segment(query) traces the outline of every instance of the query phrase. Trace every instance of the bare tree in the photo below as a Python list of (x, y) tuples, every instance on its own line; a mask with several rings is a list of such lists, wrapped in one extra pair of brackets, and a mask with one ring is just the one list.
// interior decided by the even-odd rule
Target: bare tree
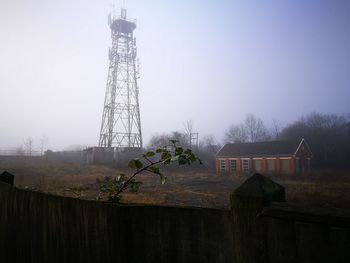
[(176, 140), (180, 144), (184, 146), (186, 146), (187, 145), (186, 136), (184, 133), (177, 131), (173, 131), (170, 135), (170, 140)]
[(189, 138), (191, 133), (193, 133), (193, 131), (194, 121), (192, 120), (187, 120), (184, 124), (185, 133), (188, 137)]
[(187, 137), (187, 144), (190, 146), (198, 146), (198, 133), (195, 133), (193, 128), (194, 124), (194, 121), (192, 120), (187, 120), (185, 124), (184, 124), (186, 139)]
[(199, 144), (202, 151), (206, 151), (214, 154), (218, 151), (221, 146), (215, 139), (215, 137), (211, 134), (207, 135), (205, 135), (201, 140)]
[(41, 155), (43, 155), (47, 144), (48, 142), (48, 137), (44, 135), (40, 140), (40, 147)]
[(204, 147), (211, 146), (211, 145), (215, 145), (217, 144), (213, 135), (211, 134), (207, 135), (205, 135), (201, 140), (200, 145)]
[(248, 135), (245, 126), (242, 124), (238, 124), (240, 125), (231, 125), (228, 131), (226, 132), (224, 141), (227, 143), (238, 143), (247, 142), (248, 140)]
[(159, 147), (162, 145), (166, 145), (169, 141), (170, 140), (170, 136), (166, 134), (160, 134), (162, 135), (156, 134), (154, 136), (153, 134), (148, 144), (147, 148), (151, 149)]
[(280, 137), (282, 129), (282, 125), (278, 120), (274, 119), (272, 121), (271, 127), (271, 131), (270, 133), (272, 138), (274, 139), (278, 139)]
[(255, 142), (267, 140), (269, 136), (266, 128), (263, 122), (260, 118), (258, 118), (251, 114), (248, 114), (245, 120), (245, 125), (248, 136), (250, 142)]
[(23, 156), (25, 153), (22, 145), (21, 145), (17, 147), (16, 146), (15, 153), (15, 154), (19, 156)]
[(238, 125), (231, 125), (228, 131), (226, 132), (225, 137), (225, 142), (235, 142), (233, 143), (242, 142), (255, 142), (267, 140), (269, 139), (269, 134), (263, 122), (260, 118), (258, 118), (251, 114), (248, 114), (244, 122)]
[(173, 131), (173, 132), (169, 134), (153, 135), (150, 140), (148, 146), (150, 149), (159, 147), (163, 145), (168, 145), (170, 140), (175, 140), (179, 142), (180, 144), (185, 146), (188, 145), (187, 142), (187, 138), (186, 134), (182, 133), (178, 131)]
[(286, 126), (282, 131), (280, 137), (286, 140), (300, 140), (301, 138), (305, 138), (313, 153), (313, 158), (312, 162), (314, 167), (322, 168), (343, 169), (350, 169), (350, 163), (349, 159), (350, 153), (350, 123), (343, 115), (329, 114), (323, 114), (314, 112), (302, 117), (295, 122)]

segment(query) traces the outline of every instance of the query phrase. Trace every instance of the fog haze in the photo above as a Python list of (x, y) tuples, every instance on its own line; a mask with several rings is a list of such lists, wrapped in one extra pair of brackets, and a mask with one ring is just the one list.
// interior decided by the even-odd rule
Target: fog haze
[[(145, 1), (128, 0), (126, 4), (128, 16), (137, 19), (135, 34), (141, 66), (139, 83), (141, 119), (143, 138), (146, 145), (152, 135), (184, 129), (184, 123), (188, 120), (194, 120), (194, 129), (201, 137), (211, 133), (220, 141), (231, 124), (240, 122), (251, 112), (269, 124), (274, 119), (287, 124), (312, 111), (349, 115), (350, 81), (350, 2), (345, 0), (327, 1), (278, 0), (260, 1)], [(33, 0), (0, 0), (0, 148), (16, 147), (30, 136), (36, 145), (43, 136), (48, 138), (48, 148), (58, 150), (74, 145), (96, 146), (98, 142), (108, 69), (108, 49), (111, 45), (110, 30), (107, 23), (108, 13), (112, 10), (111, 1), (77, 0), (73, 1)], [(116, 1), (117, 13), (122, 1)]]

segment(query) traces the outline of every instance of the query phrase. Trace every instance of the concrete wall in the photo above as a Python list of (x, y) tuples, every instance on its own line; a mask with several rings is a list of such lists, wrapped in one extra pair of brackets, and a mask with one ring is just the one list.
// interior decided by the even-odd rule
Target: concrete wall
[(59, 151), (55, 152), (51, 151), (46, 151), (44, 157), (45, 160), (49, 162), (60, 163), (80, 163), (78, 164), (86, 163), (86, 161), (85, 152), (81, 150), (76, 150), (78, 151)]
[(41, 162), (44, 160), (43, 156), (28, 156), (24, 155), (22, 156), (0, 156), (0, 165), (6, 166), (9, 165), (19, 165), (36, 164)]

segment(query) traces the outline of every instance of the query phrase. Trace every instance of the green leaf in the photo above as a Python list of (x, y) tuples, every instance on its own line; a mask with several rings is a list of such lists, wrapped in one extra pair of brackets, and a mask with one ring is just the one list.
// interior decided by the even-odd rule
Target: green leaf
[(135, 164), (137, 169), (141, 169), (143, 167), (143, 163), (138, 159), (135, 159)]
[(149, 171), (153, 173), (158, 174), (158, 175), (162, 173), (160, 173), (160, 168), (157, 166), (152, 166), (148, 168)]
[(161, 158), (162, 160), (166, 160), (171, 158), (173, 156), (167, 151), (166, 151), (162, 153)]
[(115, 181), (119, 183), (126, 180), (127, 179), (125, 174), (122, 173), (118, 175), (115, 179)]
[(136, 169), (134, 168), (141, 169), (143, 167), (143, 163), (138, 159), (134, 159), (134, 160), (129, 161), (128, 166), (129, 168)]
[(135, 160), (131, 160), (130, 162), (129, 160), (128, 167), (134, 169), (132, 168), (136, 168), (136, 164)]
[(147, 152), (144, 156), (147, 157), (152, 157), (156, 154), (152, 151)]
[(186, 158), (192, 163), (196, 161), (196, 158), (194, 154), (193, 153), (191, 154)]
[(140, 187), (142, 184), (142, 182), (141, 181), (137, 181), (133, 180), (134, 181), (130, 182), (130, 188), (132, 192), (138, 192)]
[(177, 147), (175, 150), (175, 155), (181, 155), (183, 152), (184, 151), (182, 147)]
[(161, 148), (157, 148), (156, 151), (156, 153), (161, 153), (163, 150)]
[(163, 174), (159, 174), (161, 180), (161, 184), (164, 184), (166, 180), (166, 178)]
[(186, 154), (191, 154), (192, 152), (192, 150), (191, 149), (187, 149), (183, 152)]
[(177, 140), (170, 140), (170, 141), (174, 146), (177, 142)]

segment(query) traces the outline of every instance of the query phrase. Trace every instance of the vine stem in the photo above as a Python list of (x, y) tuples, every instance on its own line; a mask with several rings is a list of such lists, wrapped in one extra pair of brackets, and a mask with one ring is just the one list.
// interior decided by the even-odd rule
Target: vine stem
[(155, 165), (163, 162), (163, 160), (159, 160), (155, 162), (152, 162), (148, 165), (136, 171), (123, 185), (118, 191), (116, 194), (116, 196), (117, 196), (125, 190), (128, 186), (128, 185), (133, 178), (140, 173), (144, 171), (149, 170), (147, 169)]

